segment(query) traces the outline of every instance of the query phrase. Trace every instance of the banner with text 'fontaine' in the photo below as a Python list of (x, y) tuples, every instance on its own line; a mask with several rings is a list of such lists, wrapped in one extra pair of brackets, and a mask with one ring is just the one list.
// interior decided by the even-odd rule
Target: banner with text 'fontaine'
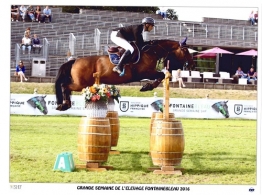
[[(237, 100), (215, 99), (192, 99), (170, 98), (169, 103), (169, 112), (174, 113), (176, 118), (208, 118), (213, 119), (232, 118), (253, 119), (257, 119), (257, 100)], [(72, 107), (65, 111), (56, 111), (56, 99), (55, 95), (27, 94), (11, 94), (10, 101), (10, 114), (33, 115), (64, 115), (85, 116), (85, 108), (84, 97), (80, 95), (71, 95)], [(151, 117), (153, 112), (159, 112), (163, 111), (164, 105), (163, 98), (153, 97), (121, 97), (119, 103), (115, 102), (115, 111), (118, 111), (119, 116), (146, 117)]]

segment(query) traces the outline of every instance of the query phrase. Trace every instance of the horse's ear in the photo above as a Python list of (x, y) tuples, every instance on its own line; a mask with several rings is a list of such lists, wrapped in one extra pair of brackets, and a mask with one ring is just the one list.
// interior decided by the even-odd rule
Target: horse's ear
[(48, 95), (44, 95), (46, 96), (41, 96), (44, 98)]
[(179, 44), (183, 45), (181, 46), (186, 45), (187, 37)]

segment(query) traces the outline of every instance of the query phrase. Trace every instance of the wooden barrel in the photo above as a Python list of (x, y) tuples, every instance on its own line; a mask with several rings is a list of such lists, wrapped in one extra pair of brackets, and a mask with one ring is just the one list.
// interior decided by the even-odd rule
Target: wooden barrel
[(119, 137), (120, 125), (118, 114), (118, 112), (116, 111), (108, 111), (107, 114), (107, 118), (109, 118), (109, 121), (111, 129), (111, 146), (117, 146)]
[(80, 123), (78, 133), (78, 154), (79, 160), (85, 161), (88, 162), (94, 162), (98, 163), (107, 161), (111, 145), (111, 132), (109, 120), (108, 118), (96, 118), (82, 117)]
[[(152, 127), (154, 120), (162, 120), (163, 118), (163, 113), (161, 112), (153, 112), (151, 117), (150, 126), (150, 134), (151, 136), (152, 128)], [(175, 120), (175, 116), (174, 113), (169, 113), (169, 118), (170, 122), (171, 120)]]
[(181, 121), (175, 120), (171, 121), (159, 120), (155, 120), (153, 123), (152, 128), (152, 132), (150, 138), (150, 152), (152, 160), (154, 165), (163, 166), (176, 166), (181, 164), (184, 148), (185, 144), (184, 135), (183, 129)]

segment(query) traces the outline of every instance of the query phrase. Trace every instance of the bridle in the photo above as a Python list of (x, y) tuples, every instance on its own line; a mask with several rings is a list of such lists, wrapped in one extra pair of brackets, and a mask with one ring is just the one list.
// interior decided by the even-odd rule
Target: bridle
[[(185, 54), (184, 56), (184, 60), (185, 58), (183, 67), (186, 68), (187, 68), (188, 64), (188, 60)], [(188, 48), (187, 46), (180, 45), (180, 51), (181, 53), (183, 49), (183, 52), (187, 52), (185, 50), (189, 49)]]
[[(176, 56), (172, 51), (174, 50), (168, 50), (166, 49), (155, 40), (156, 41), (152, 41), (150, 45), (146, 45), (148, 46), (152, 46), (143, 52), (148, 52), (150, 50), (156, 48), (155, 47), (159, 47), (165, 52), (165, 53), (164, 57), (158, 55), (158, 54), (154, 49), (153, 52), (157, 57), (158, 64), (160, 64), (160, 63), (165, 61), (168, 57), (170, 55), (172, 55), (176, 57)], [(184, 62), (183, 67), (186, 68), (187, 68), (188, 64), (188, 60), (185, 54), (184, 53), (182, 54), (182, 52), (186, 52), (185, 50), (189, 49), (188, 48), (187, 46), (183, 45), (180, 44), (180, 51), (181, 55), (185, 55), (184, 56), (184, 58), (182, 59)], [(154, 44), (154, 42), (157, 42), (157, 44)], [(155, 46), (154, 48), (153, 45), (154, 46)], [(161, 60), (162, 58), (162, 62)]]

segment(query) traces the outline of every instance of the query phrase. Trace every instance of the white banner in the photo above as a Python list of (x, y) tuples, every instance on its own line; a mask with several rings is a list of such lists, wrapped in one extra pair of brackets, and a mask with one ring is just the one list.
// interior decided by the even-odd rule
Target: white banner
[[(188, 99), (170, 98), (169, 103), (169, 109), (170, 113), (174, 113), (177, 118), (206, 118), (213, 119), (232, 118), (253, 119), (257, 119), (257, 100), (232, 100), (210, 99)], [(27, 94), (11, 94), (10, 105), (10, 114), (35, 115), (66, 115), (85, 116), (85, 105), (83, 96), (79, 95), (71, 95), (72, 107), (65, 111), (56, 111), (56, 99), (55, 95)], [(121, 97), (119, 104), (116, 102), (115, 110), (118, 111), (119, 116), (149, 117), (151, 117), (153, 112), (160, 112), (163, 108), (163, 98), (147, 97)]]

